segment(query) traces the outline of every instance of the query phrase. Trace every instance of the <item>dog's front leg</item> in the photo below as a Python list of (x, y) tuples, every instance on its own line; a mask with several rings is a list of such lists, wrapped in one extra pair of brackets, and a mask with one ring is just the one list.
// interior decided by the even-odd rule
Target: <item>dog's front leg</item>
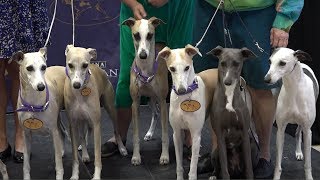
[(173, 136), (174, 145), (175, 149), (176, 162), (176, 166), (177, 180), (183, 180), (183, 171), (184, 173), (183, 164), (183, 146), (181, 134), (181, 129), (175, 128), (173, 126), (174, 131)]
[(295, 153), (296, 155), (296, 159), (299, 161), (303, 160), (303, 154), (301, 148), (302, 139), (301, 126), (299, 125), (298, 124), (295, 135), (296, 137), (296, 149)]
[(221, 173), (222, 179), (230, 179), (230, 176), (228, 170), (227, 153), (225, 141), (225, 138), (220, 129), (217, 128), (216, 133), (218, 141), (219, 155), (220, 166), (221, 168)]
[(4, 180), (8, 180), (9, 179), (6, 166), (0, 159), (0, 169), (3, 179)]
[(135, 165), (140, 165), (141, 163), (140, 149), (139, 138), (139, 123), (138, 118), (139, 104), (140, 104), (139, 100), (133, 100), (132, 106), (132, 110), (133, 130), (133, 155), (131, 161), (132, 164)]
[(251, 152), (251, 147), (248, 133), (247, 129), (244, 129), (243, 132), (243, 137), (244, 137), (242, 145), (242, 149), (243, 157), (245, 165), (245, 174), (246, 179), (252, 179), (254, 178), (253, 173), (252, 165)]
[(55, 160), (56, 168), (55, 166), (56, 172), (56, 179), (63, 179), (64, 172), (62, 158), (62, 151), (60, 151), (64, 148), (62, 148), (63, 144), (62, 142), (61, 135), (58, 129), (54, 129), (52, 133), (52, 135), (54, 146), (55, 156)]
[(70, 179), (74, 180), (78, 180), (79, 178), (79, 168), (78, 151), (78, 146), (76, 132), (77, 132), (76, 124), (71, 124), (76, 122), (72, 119), (71, 118), (69, 115), (70, 125), (71, 138), (72, 148), (73, 160), (72, 171), (72, 175)]
[(309, 128), (305, 128), (303, 129), (304, 147), (305, 162), (304, 166), (305, 174), (305, 179), (309, 180), (313, 179), (312, 175), (311, 160), (311, 141), (312, 133), (309, 126)]
[(168, 113), (166, 101), (164, 98), (160, 103), (161, 118), (162, 132), (162, 151), (160, 159), (160, 163), (161, 165), (165, 165), (169, 163), (169, 145), (168, 128)]
[(23, 130), (24, 144), (24, 151), (23, 156), (24, 154), (23, 169), (23, 178), (26, 180), (30, 179), (30, 157), (31, 149), (32, 137), (31, 132), (27, 130)]
[[(95, 156), (95, 160), (94, 164), (95, 166), (95, 170), (94, 175), (92, 179), (100, 179), (101, 177), (101, 171), (102, 167), (101, 158), (101, 126), (100, 119), (95, 120), (96, 123), (93, 124), (94, 138), (94, 144)], [(97, 116), (100, 117), (100, 116), (101, 115)]]
[(150, 102), (150, 106), (152, 110), (152, 115), (151, 124), (148, 131), (145, 136), (144, 139), (146, 141), (148, 141), (152, 139), (157, 123), (159, 116), (158, 106), (157, 105), (155, 100), (153, 99), (155, 98), (151, 98)]
[(278, 126), (276, 142), (277, 151), (276, 160), (276, 164), (275, 168), (274, 175), (273, 179), (280, 179), (281, 175), (282, 167), (281, 169), (281, 164), (283, 151), (284, 135), (287, 123), (282, 123), (282, 121), (277, 122), (277, 126)]
[(190, 168), (189, 175), (189, 180), (196, 180), (197, 178), (197, 167), (199, 156), (200, 147), (201, 137), (201, 131), (199, 132), (192, 132), (195, 130), (191, 130), (192, 142), (192, 152)]

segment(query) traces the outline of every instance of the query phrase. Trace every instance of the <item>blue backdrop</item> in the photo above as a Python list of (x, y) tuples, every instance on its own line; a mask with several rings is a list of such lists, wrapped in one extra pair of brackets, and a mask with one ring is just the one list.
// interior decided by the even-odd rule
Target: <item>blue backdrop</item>
[[(75, 32), (75, 46), (97, 48), (98, 60), (92, 63), (96, 63), (107, 72), (111, 81), (115, 88), (117, 83), (119, 68), (119, 24), (120, 0), (74, 0), (75, 25), (76, 23)], [(65, 57), (64, 53), (67, 44), (72, 44), (72, 21), (70, 0), (58, 0), (56, 17), (51, 34), (50, 44), (48, 48), (48, 66), (57, 65), (65, 66)], [(55, 0), (47, 0), (50, 19), (50, 24), (53, 13)], [(8, 106), (8, 111), (12, 111), (11, 105)]]

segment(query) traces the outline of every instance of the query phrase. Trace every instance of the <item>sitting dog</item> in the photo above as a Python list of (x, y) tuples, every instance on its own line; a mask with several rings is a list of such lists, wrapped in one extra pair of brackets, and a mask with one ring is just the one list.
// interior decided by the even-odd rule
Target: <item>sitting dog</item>
[(211, 118), (211, 124), (213, 129), (217, 136), (218, 148), (212, 152), (213, 163), (215, 167), (214, 176), (225, 179), (236, 178), (246, 178), (253, 179), (251, 146), (250, 142), (249, 133), (251, 118), (248, 108), (241, 95), (240, 76), (242, 69), (243, 63), (246, 59), (256, 57), (248, 48), (237, 49), (223, 48), (219, 46), (207, 53), (213, 55), (219, 58), (218, 73), (218, 80), (213, 99), (214, 106), (212, 107), (210, 116)]
[(117, 130), (117, 118), (114, 103), (114, 92), (113, 87), (104, 70), (103, 70), (96, 65), (90, 64), (90, 62), (97, 59), (97, 53), (95, 49), (89, 48), (75, 47), (71, 45), (67, 45), (65, 53), (66, 57), (66, 66), (65, 70), (67, 77), (65, 81), (64, 89), (65, 107), (70, 124), (73, 158), (73, 167), (71, 179), (79, 179), (79, 165), (77, 147), (78, 147), (77, 140), (77, 136), (79, 132), (80, 141), (82, 148), (82, 162), (89, 162), (89, 157), (86, 145), (86, 138), (87, 132), (93, 128), (94, 138), (95, 162), (95, 170), (93, 179), (100, 179), (102, 165), (101, 162), (101, 153), (100, 149), (101, 145), (101, 114), (100, 101), (109, 115), (113, 123), (116, 140), (118, 144), (119, 150), (122, 155), (127, 155), (127, 151), (122, 142), (119, 134)]
[(2, 161), (1, 159), (0, 162), (0, 171), (4, 180), (8, 180), (9, 178), (7, 171), (6, 166)]
[(276, 115), (276, 121), (278, 129), (276, 142), (277, 148), (276, 165), (274, 173), (274, 179), (280, 179), (282, 169), (281, 166), (281, 162), (283, 149), (285, 130), (288, 123), (298, 124), (296, 132), (296, 151), (295, 151), (297, 160), (303, 160), (303, 154), (301, 150), (301, 130), (303, 132), (305, 164), (304, 166), (306, 179), (312, 179), (311, 156), (311, 139), (312, 133), (310, 128), (315, 120), (316, 114), (316, 103), (319, 93), (319, 87), (318, 82), (314, 73), (310, 67), (300, 62), (301, 61), (306, 61), (311, 60), (311, 57), (306, 53), (300, 50), (294, 51), (288, 48), (277, 48), (270, 57), (270, 68), (265, 77), (265, 82), (270, 83), (275, 83), (279, 80), (282, 79), (283, 84), (278, 97)]
[[(132, 106), (133, 134), (133, 154), (131, 162), (134, 165), (141, 165), (141, 158), (140, 153), (138, 115), (141, 95), (150, 97), (150, 103), (153, 113), (152, 121), (157, 118), (157, 103), (159, 104), (162, 129), (162, 151), (159, 164), (164, 165), (169, 163), (169, 149), (168, 126), (168, 116), (166, 100), (168, 92), (168, 72), (166, 66), (165, 61), (161, 59), (155, 59), (155, 28), (163, 22), (159, 19), (153, 17), (148, 20), (143, 19), (139, 20), (132, 18), (125, 20), (122, 24), (130, 27), (131, 29), (134, 43), (136, 56), (133, 62), (130, 77), (130, 94), (133, 101)], [(151, 138), (152, 134), (146, 134), (145, 141)]]
[(63, 107), (63, 91), (65, 75), (63, 67), (55, 66), (47, 68), (46, 61), (46, 55), (47, 51), (46, 48), (42, 48), (37, 52), (27, 53), (25, 54), (20, 51), (14, 54), (12, 58), (14, 60), (20, 65), (20, 85), (19, 96), (17, 104), (17, 109), (20, 126), (23, 128), (24, 138), (24, 150), (23, 179), (30, 179), (30, 156), (32, 140), (32, 133), (45, 134), (52, 134), (55, 155), (56, 171), (56, 179), (63, 179), (64, 170), (62, 161), (63, 151), (63, 137), (64, 133), (59, 114), (60, 111)]
[(182, 180), (183, 178), (183, 139), (180, 132), (184, 129), (190, 130), (192, 139), (192, 154), (189, 175), (189, 179), (197, 179), (197, 167), (199, 155), (201, 137), (201, 133), (212, 99), (217, 79), (217, 70), (215, 69), (206, 70), (199, 74), (195, 74), (192, 60), (193, 56), (197, 54), (201, 55), (198, 49), (188, 44), (185, 48), (171, 50), (166, 46), (158, 55), (158, 59), (161, 58), (166, 60), (167, 67), (172, 76), (173, 86), (170, 97), (169, 120), (173, 130), (173, 138), (175, 147), (176, 161), (177, 165), (176, 169), (177, 175), (177, 179)]

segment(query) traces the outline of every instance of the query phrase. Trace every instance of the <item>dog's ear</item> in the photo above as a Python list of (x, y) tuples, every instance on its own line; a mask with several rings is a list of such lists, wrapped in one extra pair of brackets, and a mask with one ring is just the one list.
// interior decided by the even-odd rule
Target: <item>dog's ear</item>
[(293, 54), (298, 60), (302, 62), (305, 61), (312, 61), (312, 60), (311, 56), (307, 53), (301, 50), (298, 50), (293, 53)]
[(213, 49), (206, 53), (208, 56), (210, 54), (217, 57), (221, 55), (223, 51), (223, 47), (219, 46), (217, 46), (217, 47)]
[(256, 58), (257, 57), (252, 51), (245, 47), (240, 50), (240, 51), (243, 58), (247, 59), (252, 58)]
[(163, 24), (167, 24), (165, 23), (160, 19), (155, 17), (152, 17), (148, 20), (150, 25), (151, 24), (156, 28), (158, 25)]
[(87, 49), (89, 54), (90, 54), (91, 58), (90, 60), (94, 60), (93, 61), (97, 59), (97, 53), (96, 49), (90, 48)]
[(11, 58), (11, 59), (15, 61), (19, 64), (23, 61), (24, 57), (24, 53), (21, 51), (17, 51), (19, 52), (14, 53)]
[(125, 25), (131, 28), (135, 23), (137, 21), (133, 18), (131, 17), (127, 19), (121, 23), (121, 25)]
[(47, 48), (45, 47), (43, 47), (39, 49), (39, 53), (45, 58), (46, 61), (47, 57)]
[(157, 58), (159, 58), (159, 57), (165, 60), (168, 60), (166, 59), (170, 56), (171, 52), (171, 49), (168, 47), (166, 47), (162, 49), (158, 54)]
[(66, 46), (65, 55), (67, 55), (68, 51), (69, 53), (70, 48), (75, 47), (72, 45), (68, 45)]
[(186, 54), (187, 54), (191, 57), (192, 57), (197, 54), (199, 54), (202, 58), (202, 55), (199, 50), (199, 49), (189, 44), (185, 46), (185, 50)]

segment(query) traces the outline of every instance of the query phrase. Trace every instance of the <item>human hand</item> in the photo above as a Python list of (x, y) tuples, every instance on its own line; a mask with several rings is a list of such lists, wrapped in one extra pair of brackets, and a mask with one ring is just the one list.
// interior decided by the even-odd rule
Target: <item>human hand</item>
[(274, 48), (279, 47), (287, 47), (288, 43), (289, 35), (289, 33), (277, 28), (272, 28), (270, 32), (270, 43)]
[(153, 6), (158, 8), (163, 6), (169, 1), (167, 0), (148, 0), (148, 4), (149, 3)]
[(147, 14), (144, 8), (139, 2), (135, 1), (135, 3), (133, 3), (130, 7), (133, 12), (135, 19), (139, 20), (144, 18), (148, 15)]

